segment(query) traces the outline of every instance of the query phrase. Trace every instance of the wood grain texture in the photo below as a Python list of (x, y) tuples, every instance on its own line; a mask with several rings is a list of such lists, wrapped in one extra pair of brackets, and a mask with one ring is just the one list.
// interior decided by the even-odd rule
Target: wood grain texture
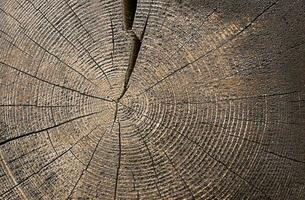
[(27, 199), (75, 199), (80, 200), (103, 199), (145, 199), (266, 200), (305, 200), (305, 7), (304, 0), (121, 0), (0, 0), (0, 199), (10, 200)]

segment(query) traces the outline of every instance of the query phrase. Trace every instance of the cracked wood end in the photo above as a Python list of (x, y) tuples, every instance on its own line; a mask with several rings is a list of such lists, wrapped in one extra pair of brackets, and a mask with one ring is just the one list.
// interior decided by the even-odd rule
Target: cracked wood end
[(305, 200), (305, 88), (305, 11), (304, 0), (280, 1), (228, 0), (224, 1), (206, 0), (76, 0), (1, 0), (0, 9), (0, 199), (75, 199), (79, 200), (136, 199), (222, 199), (231, 200), (248, 199)]

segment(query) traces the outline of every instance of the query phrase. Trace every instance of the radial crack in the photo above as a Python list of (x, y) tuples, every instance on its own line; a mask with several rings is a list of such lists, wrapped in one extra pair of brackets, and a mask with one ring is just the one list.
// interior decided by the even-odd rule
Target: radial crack
[(76, 12), (71, 5), (70, 5), (68, 0), (64, 0), (64, 1), (75, 17), (81, 26), (85, 31), (86, 33), (93, 42), (95, 42), (95, 41), (92, 35), (91, 34), (84, 25), (82, 21), (78, 15), (77, 16)]
[(124, 82), (123, 90), (121, 94), (118, 99), (119, 101), (124, 96), (128, 89), (129, 85), (129, 81), (135, 67), (137, 59), (139, 54), (146, 30), (148, 21), (150, 16), (151, 8), (152, 3), (150, 6), (150, 9), (145, 22), (142, 33), (141, 34), (139, 38), (133, 31), (130, 31), (130, 33), (132, 41), (131, 49), (129, 59), (128, 67), (126, 71)]
[(39, 169), (25, 178), (20, 181), (20, 182), (16, 184), (6, 191), (0, 195), (2, 197), (3, 197), (17, 187), (29, 179), (33, 176), (38, 174), (50, 165), (63, 156), (67, 153), (76, 145), (84, 138), (90, 135), (96, 127), (88, 133), (83, 136), (80, 138), (67, 149), (63, 152), (52, 159), (44, 165)]
[(84, 118), (101, 113), (103, 111), (100, 111), (92, 113), (85, 115), (84, 115), (77, 117), (71, 119), (54, 125), (50, 127), (45, 128), (35, 131), (29, 132), (25, 134), (17, 136), (12, 137), (7, 139), (0, 142), (0, 146), (4, 145), (5, 144), (21, 138), (27, 137), (34, 134), (38, 134), (38, 133), (52, 129), (68, 123), (76, 120)]
[(162, 150), (163, 153), (168, 160), (171, 165), (176, 173), (177, 173), (182, 182), (183, 182), (184, 186), (188, 191), (191, 195), (192, 196), (192, 200), (195, 200), (194, 194), (193, 193), (189, 186), (186, 182), (185, 180), (181, 175), (178, 170), (175, 166), (175, 165), (166, 153), (166, 152)]
[(157, 173), (155, 165), (156, 167), (156, 165), (151, 152), (145, 140), (144, 141), (144, 136), (143, 138), (142, 134), (140, 134), (139, 130), (138, 130), (140, 137), (145, 147), (146, 148), (151, 161), (151, 165), (152, 165), (155, 177), (155, 180), (154, 180), (158, 193), (159, 197), (163, 199), (164, 199), (161, 194), (161, 192), (159, 186), (160, 181), (158, 176)]
[(113, 101), (105, 98), (92, 95), (86, 93), (70, 88), (54, 83), (48, 81), (41, 78), (35, 76), (29, 73), (19, 69), (13, 66), (6, 63), (0, 61), (0, 65), (1, 64), (5, 66), (15, 70), (24, 74), (40, 81), (57, 87), (68, 90), (78, 93), (84, 96), (85, 96), (102, 100), (109, 102), (111, 102)]
[(279, 154), (271, 151), (265, 150), (263, 149), (264, 152), (270, 154), (271, 154), (278, 157), (288, 160), (299, 163), (305, 164), (305, 161), (294, 159), (296, 158), (287, 157), (289, 156)]
[(278, 1), (275, 1), (264, 9), (257, 15), (246, 25), (239, 31), (232, 36), (232, 37), (216, 46), (216, 47), (211, 49), (191, 62), (189, 62), (186, 64), (176, 69), (169, 73), (161, 79), (147, 88), (142, 92), (136, 95), (137, 96), (142, 95), (142, 94), (147, 92), (156, 86), (163, 82), (170, 77), (176, 74), (186, 68), (191, 66), (196, 62), (207, 56), (221, 48), (232, 41), (238, 37), (244, 32), (248, 29), (265, 13), (277, 4), (280, 0), (276, 0)]
[[(70, 199), (78, 184), (84, 174), (85, 171), (87, 171), (90, 165), (99, 146), (101, 141), (102, 141), (102, 139), (105, 134), (105, 131), (100, 137), (96, 145), (95, 146), (93, 151), (87, 164), (80, 174), (75, 183), (67, 198), (67, 200)], [(95, 130), (94, 128), (92, 131)]]
[[(58, 34), (66, 40), (72, 47), (78, 51), (79, 51), (79, 49), (56, 27), (46, 16), (39, 8), (37, 8), (33, 2), (28, 0), (24, 0), (27, 2), (44, 18)], [(97, 86), (96, 84), (79, 72), (73, 68), (69, 66), (69, 68), (70, 68), (78, 73), (91, 83)], [(19, 27), (22, 29), (26, 30), (21, 24), (18, 20), (11, 15), (8, 15), (11, 17), (19, 23)], [(42, 50), (43, 49), (49, 53), (49, 54), (54, 56), (56, 58), (60, 60), (57, 56), (51, 53), (44, 48), (42, 46)], [(36, 42), (30, 37), (24, 33), (29, 39), (39, 46), (41, 46)], [(90, 59), (96, 62), (93, 58), (89, 55)], [(89, 52), (85, 49), (84, 49), (87, 54), (89, 54)], [(18, 4), (23, 7), (23, 5), (22, 5), (17, 1)], [(104, 71), (100, 68), (98, 69), (102, 70), (104, 74)], [(62, 62), (63, 63), (68, 66), (66, 63)], [(107, 79), (107, 76), (106, 77)], [(110, 86), (111, 88), (111, 85)]]
[(131, 36), (132, 38), (132, 45), (130, 54), (128, 67), (126, 71), (124, 82), (124, 85), (123, 90), (121, 94), (118, 99), (119, 101), (124, 96), (128, 88), (128, 84), (131, 76), (133, 72), (137, 59), (141, 46), (141, 42), (139, 38), (132, 32)]
[(121, 153), (122, 149), (121, 144), (121, 137), (120, 126), (120, 122), (118, 122), (119, 130), (119, 151), (118, 164), (116, 176), (115, 188), (114, 195), (114, 200), (116, 200), (117, 196), (117, 192), (118, 184), (119, 176), (121, 164)]
[(29, 104), (3, 104), (1, 105), (0, 106), (1, 107), (30, 107), (45, 108), (59, 108), (72, 107), (76, 107), (81, 105), (45, 105)]
[[(118, 141), (119, 147), (118, 152), (119, 150), (118, 155), (118, 164), (116, 174), (115, 184), (114, 193), (114, 200), (118, 199), (117, 198), (117, 191), (119, 178), (121, 165), (121, 157), (122, 151), (121, 136), (121, 132), (120, 121), (118, 121)], [(114, 119), (112, 127), (113, 130), (113, 127), (117, 119), (118, 107), (118, 102), (116, 102), (116, 106), (115, 110)]]
[(80, 40), (77, 40), (78, 42), (82, 47), (85, 51), (89, 57), (94, 63), (97, 67), (102, 73), (105, 77), (108, 84), (111, 90), (112, 86), (111, 83), (106, 73), (102, 68), (100, 65), (94, 58), (91, 54), (90, 52), (83, 44)]

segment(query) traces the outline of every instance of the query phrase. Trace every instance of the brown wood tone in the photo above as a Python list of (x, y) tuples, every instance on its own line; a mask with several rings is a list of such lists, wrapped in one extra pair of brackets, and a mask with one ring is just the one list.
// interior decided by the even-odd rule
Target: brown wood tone
[(30, 199), (61, 200), (106, 200), (110, 199), (181, 200), (187, 199), (210, 200), (305, 200), (305, 0), (43, 0), (0, 0), (0, 200)]

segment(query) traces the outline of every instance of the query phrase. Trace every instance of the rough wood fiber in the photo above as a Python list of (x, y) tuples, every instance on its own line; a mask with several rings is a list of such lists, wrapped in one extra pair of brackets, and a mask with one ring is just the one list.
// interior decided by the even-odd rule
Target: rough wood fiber
[(0, 0), (0, 199), (91, 199), (201, 199), (305, 200), (305, 15), (305, 0), (299, 0), (133, 0)]

